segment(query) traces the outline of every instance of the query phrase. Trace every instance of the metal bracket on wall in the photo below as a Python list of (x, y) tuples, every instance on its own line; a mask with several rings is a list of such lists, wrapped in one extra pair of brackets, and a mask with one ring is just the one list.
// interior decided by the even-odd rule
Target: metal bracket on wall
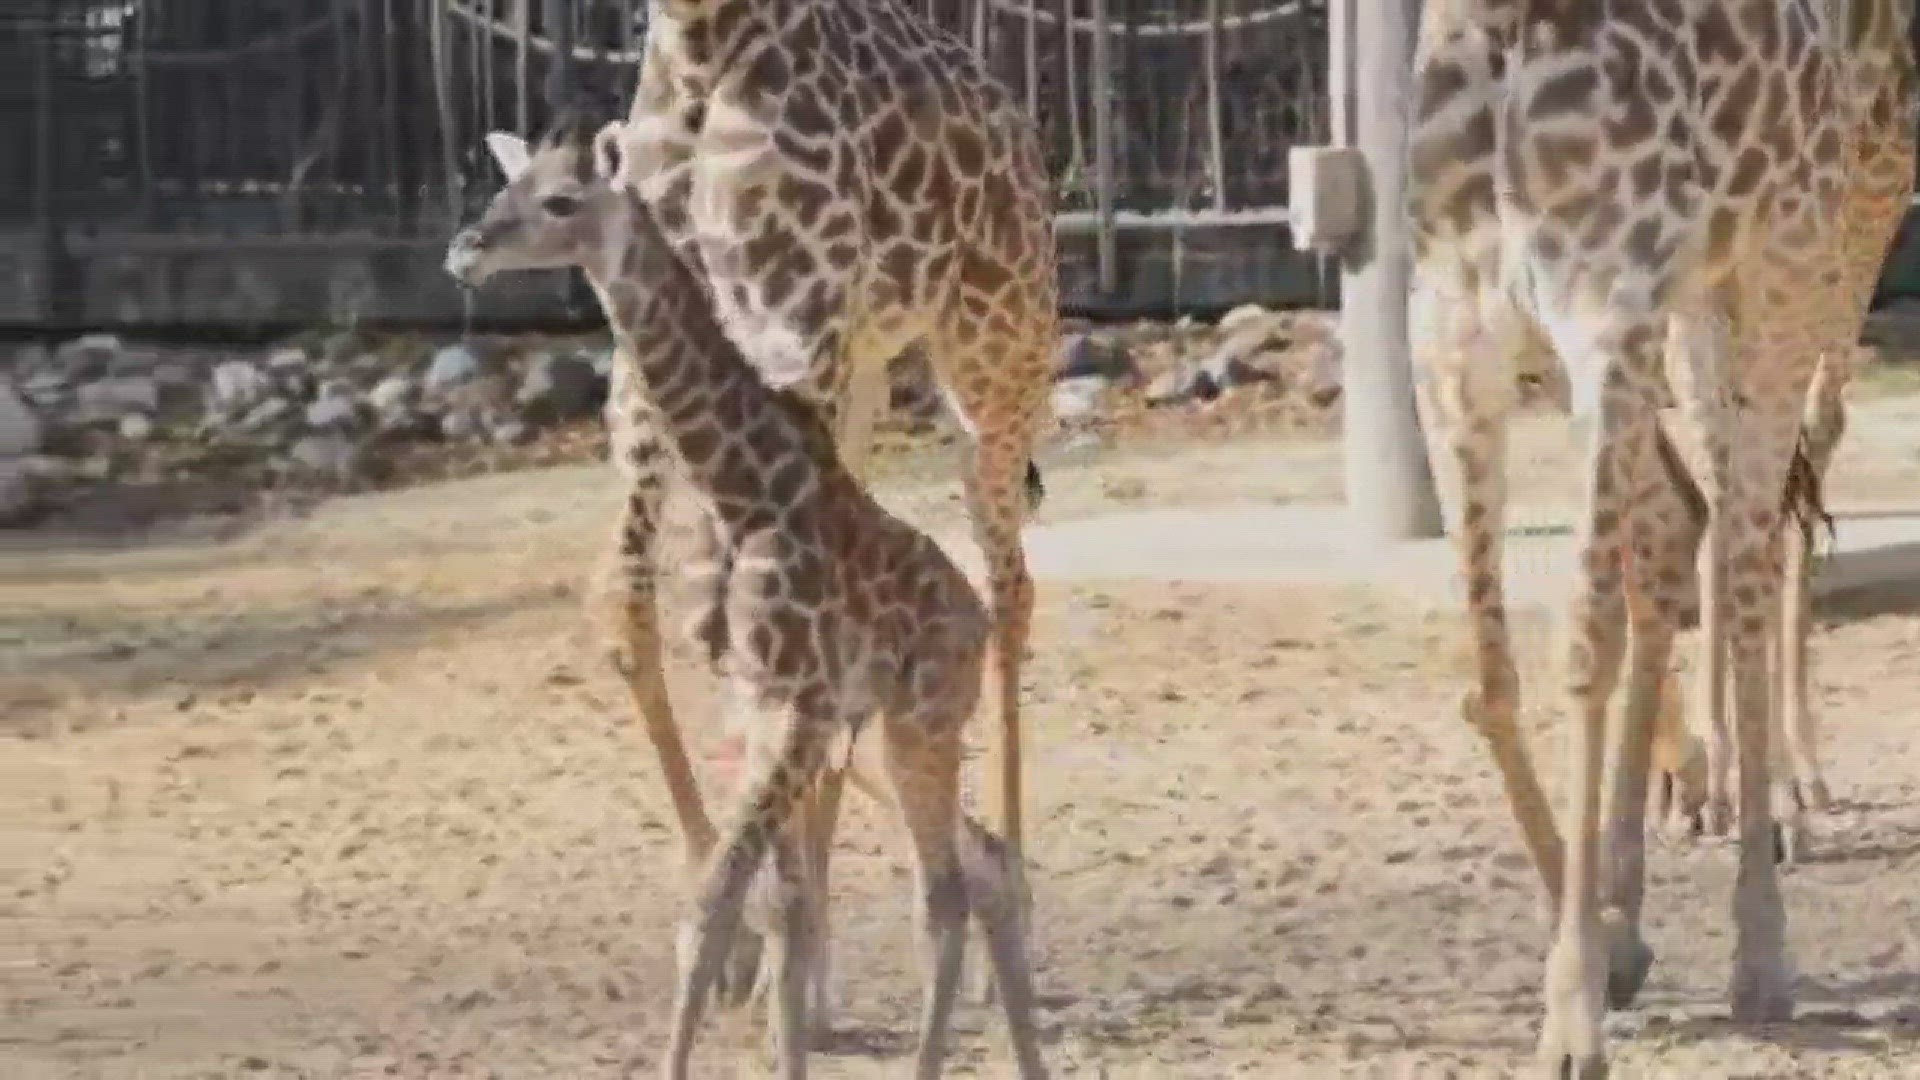
[(1365, 190), (1367, 167), (1363, 153), (1355, 147), (1295, 147), (1289, 151), (1289, 215), (1295, 249), (1335, 257), (1349, 249), (1364, 231)]

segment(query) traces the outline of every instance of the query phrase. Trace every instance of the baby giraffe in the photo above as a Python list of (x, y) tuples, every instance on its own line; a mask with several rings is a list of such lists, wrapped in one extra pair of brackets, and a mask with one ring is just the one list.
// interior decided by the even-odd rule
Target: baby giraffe
[[(735, 569), (725, 598), (734, 703), (747, 719), (748, 779), (677, 938), (679, 981), (665, 1077), (688, 1075), (693, 1038), (742, 919), (751, 917), (771, 945), (771, 1033), (780, 1077), (805, 1076), (809, 968), (815, 958), (811, 837), (796, 810), (828, 769), (844, 769), (864, 721), (878, 714), (888, 780), (915, 854), (926, 981), (916, 1077), (939, 1077), (959, 978), (969, 913), (982, 924), (1021, 1078), (1044, 1077), (1033, 1018), (1031, 970), (1003, 845), (964, 815), (958, 803), (963, 727), (974, 713), (991, 623), (982, 601), (933, 540), (883, 511), (841, 465), (829, 433), (799, 399), (766, 386), (722, 331), (708, 299), (631, 188), (619, 183), (619, 122), (595, 132), (576, 118), (563, 117), (536, 148), (502, 132), (486, 138), (508, 181), (479, 222), (453, 238), (447, 271), (470, 286), (506, 270), (580, 266), (590, 278), (631, 369), (615, 373), (643, 390), (672, 456), (714, 520)], [(770, 855), (773, 879), (753, 887)]]

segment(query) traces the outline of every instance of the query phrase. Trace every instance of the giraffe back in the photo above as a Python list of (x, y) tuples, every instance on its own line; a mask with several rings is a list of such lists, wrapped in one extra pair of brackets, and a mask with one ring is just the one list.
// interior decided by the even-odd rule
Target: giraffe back
[(765, 274), (763, 305), (776, 309), (798, 297), (804, 322), (809, 289), (828, 302), (819, 280), (835, 273), (854, 275), (855, 323), (867, 335), (903, 341), (929, 329), (928, 320), (962, 316), (1050, 319), (1057, 303), (1049, 185), (1034, 124), (971, 49), (895, 0), (720, 0), (667, 6), (653, 26), (631, 122), (665, 136), (666, 147), (636, 179), (682, 254), (698, 261), (701, 237), (735, 244)]
[[(1652, 311), (1695, 295), (1720, 294), (1737, 313), (1769, 301), (1785, 279), (1751, 269), (1769, 265), (1826, 282), (1838, 272), (1823, 250), (1840, 198), (1846, 142), (1837, 104), (1838, 73), (1827, 14), (1809, 0), (1443, 0), (1427, 12), (1416, 76), (1416, 127), (1410, 158), (1410, 207), (1422, 276), (1460, 294), (1498, 293), (1552, 337), (1570, 325), (1591, 326), (1612, 310)], [(1561, 356), (1580, 353), (1579, 343), (1562, 340)]]

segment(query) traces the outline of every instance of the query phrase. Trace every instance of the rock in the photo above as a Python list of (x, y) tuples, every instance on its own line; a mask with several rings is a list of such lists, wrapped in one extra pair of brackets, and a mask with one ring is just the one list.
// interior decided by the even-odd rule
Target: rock
[(256, 434), (264, 431), (291, 413), (294, 407), (291, 401), (282, 397), (271, 397), (261, 402), (243, 416), (233, 427), (238, 431), (249, 434)]
[(330, 364), (346, 363), (355, 359), (363, 350), (366, 343), (359, 332), (352, 330), (342, 330), (329, 335), (321, 342), (320, 353), (321, 359)]
[(466, 344), (456, 343), (444, 347), (436, 352), (423, 378), (423, 389), (429, 393), (438, 393), (477, 379), (482, 372), (482, 365), (477, 355)]
[(472, 438), (480, 434), (482, 430), (480, 419), (476, 413), (465, 410), (453, 410), (442, 416), (439, 424), (441, 436), (450, 441), (460, 441)]
[(1233, 381), (1242, 371), (1230, 363), (1194, 362), (1189, 361), (1164, 372), (1150, 384), (1145, 394), (1146, 403), (1151, 407), (1162, 407), (1196, 401), (1206, 402), (1217, 399), (1224, 391), (1237, 384)]
[(134, 413), (121, 418), (118, 427), (119, 437), (130, 442), (144, 442), (153, 435), (155, 428), (154, 420), (144, 414)]
[(64, 400), (71, 385), (66, 373), (54, 368), (46, 368), (32, 372), (19, 382), (19, 387), (29, 401), (44, 409), (50, 408)]
[(604, 379), (611, 379), (615, 361), (615, 350), (611, 345), (593, 351), (592, 362), (595, 372)]
[(1271, 322), (1281, 317), (1258, 304), (1244, 304), (1231, 310), (1218, 321), (1217, 330), (1222, 334), (1231, 334), (1254, 324)]
[(1130, 383), (1138, 380), (1140, 373), (1129, 350), (1115, 342), (1089, 334), (1078, 334), (1063, 339), (1056, 364), (1055, 379), (1061, 381), (1086, 377), (1097, 377), (1119, 383)]
[(29, 524), (39, 506), (39, 491), (34, 476), (28, 467), (25, 458), (20, 456), (0, 456), (0, 528), (16, 528)]
[(590, 360), (578, 354), (546, 354), (536, 358), (528, 367), (514, 398), (515, 403), (526, 417), (538, 420), (552, 419), (567, 420), (590, 416), (603, 405), (607, 392), (607, 380), (598, 374)]
[(506, 419), (490, 426), (487, 433), (489, 440), (496, 445), (508, 446), (521, 445), (531, 440), (534, 433), (532, 427), (525, 422), (515, 419)]
[(256, 406), (272, 391), (271, 382), (259, 368), (246, 360), (228, 360), (213, 368), (209, 397), (209, 409), (222, 416), (237, 416)]
[(296, 441), (288, 450), (287, 461), (299, 471), (344, 483), (352, 480), (359, 467), (359, 449), (349, 438), (336, 434), (307, 435)]
[(1255, 366), (1244, 357), (1234, 352), (1223, 349), (1216, 352), (1200, 363), (1197, 373), (1211, 383), (1214, 397), (1228, 389), (1262, 381), (1270, 381), (1276, 377), (1272, 372)]
[(63, 344), (55, 352), (52, 363), (71, 380), (78, 381), (99, 376), (107, 371), (124, 349), (121, 339), (113, 334), (96, 333), (86, 335)]
[(1108, 384), (1107, 378), (1093, 375), (1084, 375), (1060, 380), (1054, 386), (1052, 393), (1052, 412), (1061, 423), (1069, 423), (1091, 419), (1099, 413), (1102, 399)]
[(265, 366), (268, 371), (277, 374), (303, 372), (310, 366), (311, 360), (305, 349), (297, 346), (289, 346), (276, 349), (266, 357)]
[(36, 453), (44, 443), (44, 428), (37, 414), (24, 398), (8, 384), (0, 382), (0, 458)]
[(1162, 372), (1151, 381), (1143, 395), (1149, 407), (1159, 407), (1181, 403), (1193, 397), (1194, 368), (1190, 365), (1183, 364)]
[(414, 393), (414, 385), (407, 376), (394, 375), (383, 379), (368, 392), (365, 400), (367, 405), (382, 416), (404, 409)]
[(358, 406), (352, 398), (344, 395), (324, 394), (308, 405), (304, 414), (306, 426), (315, 431), (348, 430), (356, 426), (360, 419)]
[(116, 422), (126, 415), (137, 412), (151, 415), (159, 410), (161, 389), (155, 380), (146, 376), (116, 376), (81, 385), (77, 390), (74, 420), (81, 424)]
[(1304, 368), (1299, 377), (1300, 387), (1310, 401), (1319, 406), (1329, 405), (1341, 395), (1343, 387), (1342, 355), (1338, 341), (1322, 340), (1308, 347)]
[(31, 342), (19, 346), (11, 351), (10, 364), (16, 378), (53, 369), (51, 352), (41, 343)]

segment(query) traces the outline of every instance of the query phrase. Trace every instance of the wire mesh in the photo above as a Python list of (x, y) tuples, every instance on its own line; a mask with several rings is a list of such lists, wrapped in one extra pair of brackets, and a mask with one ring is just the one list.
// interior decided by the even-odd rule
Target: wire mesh
[[(489, 128), (535, 129), (548, 117), (555, 74), (617, 94), (630, 88), (645, 33), (646, 4), (598, 0), (319, 0), (16, 0), (0, 18), (0, 108), (10, 152), (0, 156), (0, 213), (15, 219), (50, 213), (65, 227), (173, 232), (417, 232), (438, 230), (485, 175), (478, 136)], [(1287, 148), (1324, 134), (1325, 22), (1322, 5), (1294, 0), (1109, 0), (1105, 27), (1090, 19), (1090, 0), (917, 0), (916, 6), (977, 46), (1041, 124), (1063, 211), (1093, 208), (1092, 164), (1102, 139), (1093, 124), (1096, 89), (1111, 93), (1114, 207), (1131, 213), (1284, 206)], [(1104, 30), (1112, 69), (1103, 81), (1091, 69), (1094, 38)]]

